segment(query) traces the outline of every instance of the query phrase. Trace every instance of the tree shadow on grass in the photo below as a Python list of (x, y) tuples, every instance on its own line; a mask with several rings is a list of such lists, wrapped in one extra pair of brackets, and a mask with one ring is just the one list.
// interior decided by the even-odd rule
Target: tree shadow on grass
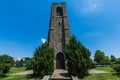
[(3, 78), (8, 77), (7, 75), (3, 74), (4, 75), (0, 75), (0, 80)]
[(33, 79), (31, 78), (39, 79), (37, 78), (41, 79), (41, 78), (36, 76), (33, 74), (29, 74), (27, 75), (26, 75), (28, 79)]
[(0, 78), (8, 77), (9, 76), (5, 74), (1, 74), (3, 75), (0, 75)]
[(27, 76), (27, 78), (38, 78), (33, 75), (35, 74), (29, 74), (25, 76)]
[(120, 79), (120, 73), (114, 73), (111, 75), (119, 77)]

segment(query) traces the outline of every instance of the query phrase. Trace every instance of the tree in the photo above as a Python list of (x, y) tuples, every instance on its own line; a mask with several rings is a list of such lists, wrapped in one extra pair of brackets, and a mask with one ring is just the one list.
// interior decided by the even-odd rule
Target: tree
[(99, 50), (98, 49), (95, 53), (94, 58), (94, 62), (95, 60), (98, 64), (103, 63), (104, 58), (105, 56), (104, 52), (103, 52)]
[(120, 58), (119, 58), (117, 59), (116, 60), (116, 64), (120, 64)]
[(11, 67), (13, 66), (14, 62), (14, 61), (13, 57), (10, 56), (6, 54), (2, 55), (0, 55), (0, 76), (3, 75), (8, 72)]
[(90, 69), (95, 68), (96, 67), (94, 62), (91, 58), (90, 60)]
[(14, 64), (14, 60), (13, 57), (10, 56), (6, 54), (2, 54), (4, 55), (0, 55), (0, 64), (8, 63), (12, 66)]
[(108, 56), (104, 56), (103, 63), (107, 65), (111, 64), (110, 63), (110, 60)]
[(33, 58), (26, 57), (25, 59), (24, 57), (25, 61), (24, 59), (26, 69), (29, 70), (29, 69), (33, 69)]
[(24, 59), (23, 58), (21, 59), (18, 61), (18, 59), (15, 63), (15, 67), (23, 67), (24, 65)]
[(82, 45), (79, 41), (77, 41), (75, 37), (71, 37), (71, 38), (66, 46), (65, 53), (66, 53), (66, 57), (68, 61), (67, 65), (68, 67), (68, 71), (71, 75), (76, 76), (78, 76), (78, 78), (84, 78), (84, 76), (88, 75), (88, 70), (90, 66), (90, 54), (89, 50)]
[(33, 68), (33, 58), (27, 57), (23, 58), (18, 61), (18, 59), (15, 64), (17, 64), (14, 66), (19, 67), (26, 67), (27, 71), (28, 70)]
[(111, 60), (112, 64), (114, 62), (116, 62), (116, 57), (113, 55), (111, 55)]
[(43, 77), (45, 75), (49, 75), (53, 73), (54, 69), (54, 59), (55, 59), (54, 55), (54, 51), (51, 47), (50, 49), (48, 42), (45, 43), (41, 45), (43, 46), (38, 47), (34, 53), (33, 60), (33, 68), (34, 74), (38, 77)]

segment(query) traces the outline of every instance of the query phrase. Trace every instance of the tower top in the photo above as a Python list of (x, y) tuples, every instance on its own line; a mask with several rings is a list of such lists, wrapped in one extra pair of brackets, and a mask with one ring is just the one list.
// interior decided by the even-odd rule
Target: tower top
[(62, 3), (54, 3), (52, 4), (51, 13), (51, 17), (60, 17), (67, 16), (66, 7), (66, 6), (65, 2), (60, 2)]

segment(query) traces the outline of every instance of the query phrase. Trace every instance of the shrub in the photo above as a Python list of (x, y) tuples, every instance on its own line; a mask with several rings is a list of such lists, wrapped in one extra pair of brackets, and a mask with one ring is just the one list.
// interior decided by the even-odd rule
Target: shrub
[(116, 64), (120, 64), (120, 58), (119, 58), (117, 59), (116, 60)]
[(94, 61), (93, 63), (92, 59), (90, 59), (90, 69), (95, 68), (96, 67)]
[(13, 57), (12, 57), (8, 55), (4, 54), (5, 55), (0, 55), (0, 76), (1, 76), (7, 73), (14, 63), (14, 61)]
[(45, 75), (51, 75), (53, 73), (54, 69), (54, 50), (53, 49), (49, 47), (48, 43), (47, 42), (43, 44), (42, 45), (42, 46), (36, 49), (36, 50), (33, 57), (33, 70), (36, 77), (43, 77)]
[(31, 61), (27, 61), (25, 66), (27, 70), (33, 69), (33, 62), (30, 60)]
[(23, 67), (23, 63), (21, 59), (20, 61), (16, 61), (15, 67)]
[(79, 41), (77, 41), (75, 37), (72, 37), (69, 41), (67, 45), (66, 44), (66, 48), (65, 51), (68, 62), (67, 64), (68, 68), (68, 71), (71, 75), (76, 76), (79, 78), (84, 78), (87, 74), (88, 76), (88, 70), (90, 67), (90, 54), (89, 50), (82, 45)]
[(0, 78), (3, 74), (3, 69), (1, 64), (0, 67)]
[(3, 72), (4, 74), (7, 73), (8, 73), (8, 72), (11, 67), (11, 65), (9, 64), (5, 64), (1, 67), (3, 68)]
[(3, 64), (1, 65), (0, 66), (0, 76), (3, 76), (4, 74), (8, 73), (10, 68), (11, 68), (11, 64)]
[(114, 70), (120, 73), (120, 64), (114, 64), (113, 67)]

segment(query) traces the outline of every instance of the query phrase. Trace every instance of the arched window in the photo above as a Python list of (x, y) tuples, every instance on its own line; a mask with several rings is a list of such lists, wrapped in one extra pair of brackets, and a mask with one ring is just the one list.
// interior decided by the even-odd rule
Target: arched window
[(61, 7), (57, 7), (56, 12), (57, 17), (58, 16), (62, 16), (62, 8)]
[(60, 27), (60, 22), (58, 24)]

